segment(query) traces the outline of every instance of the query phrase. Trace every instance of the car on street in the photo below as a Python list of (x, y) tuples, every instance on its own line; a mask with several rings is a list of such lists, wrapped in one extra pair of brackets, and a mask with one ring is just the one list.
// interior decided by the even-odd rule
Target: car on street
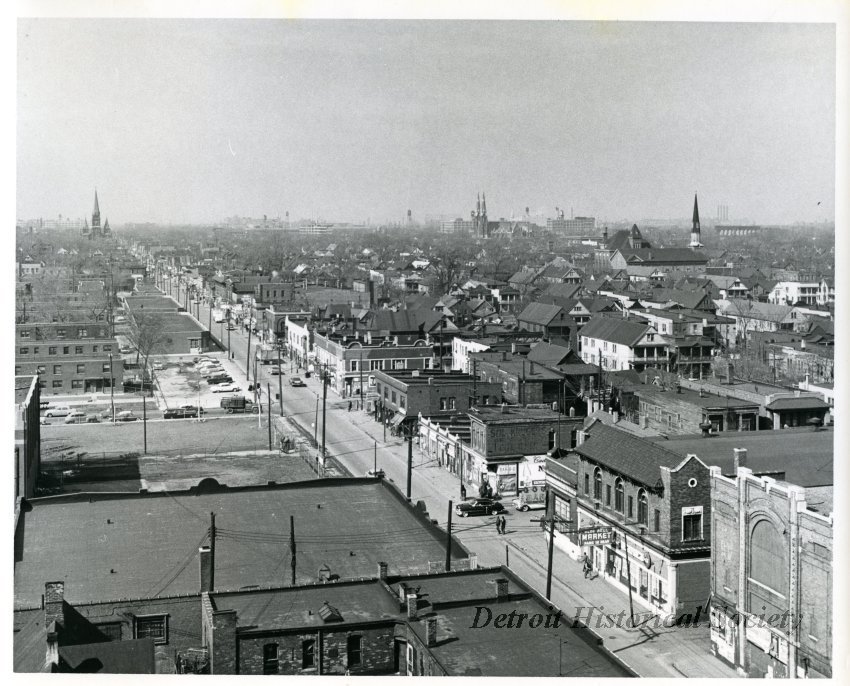
[(374, 470), (376, 469), (369, 469), (366, 474), (367, 477), (378, 478), (384, 478), (385, 474), (384, 470), (380, 469)]
[(51, 407), (45, 411), (45, 416), (50, 418), (55, 417), (65, 417), (69, 415), (72, 411), (69, 405), (60, 404)]
[(305, 383), (300, 377), (296, 376), (291, 378), (290, 377), (289, 382), (291, 386), (302, 387), (307, 385)]
[(212, 393), (223, 393), (240, 392), (241, 388), (237, 385), (233, 383), (226, 383), (218, 385), (212, 389)]
[(277, 367), (274, 367), (269, 370), (270, 375), (276, 376), (286, 374), (281, 369)]
[(523, 497), (513, 498), (512, 503), (517, 510), (525, 512), (530, 510), (545, 509), (545, 501), (541, 499), (537, 501), (530, 501)]
[(499, 514), (505, 512), (505, 508), (501, 503), (488, 498), (474, 498), (460, 503), (455, 506), (455, 513), (461, 517), (466, 517), (472, 515), (484, 515)]
[(220, 375), (225, 373), (224, 367), (219, 366), (209, 366), (198, 370), (202, 377), (207, 377)]
[(100, 423), (100, 418), (95, 414), (91, 415), (87, 415), (85, 421), (85, 423)]
[(86, 415), (85, 413), (79, 410), (74, 410), (64, 418), (64, 424), (69, 424), (82, 423), (85, 421)]
[(228, 384), (234, 383), (232, 377), (226, 374), (222, 374), (218, 375), (211, 376), (206, 379), (209, 385)]
[(132, 413), (134, 412), (127, 410), (116, 413), (116, 421), (123, 422), (137, 421), (140, 418)]
[(191, 405), (185, 405), (175, 408), (170, 408), (163, 410), (163, 419), (169, 419), (196, 418), (200, 415), (204, 414), (203, 408)]

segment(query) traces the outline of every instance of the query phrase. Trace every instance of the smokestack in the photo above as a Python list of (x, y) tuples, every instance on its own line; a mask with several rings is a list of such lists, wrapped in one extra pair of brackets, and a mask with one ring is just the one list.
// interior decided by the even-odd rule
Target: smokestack
[(210, 546), (203, 546), (199, 548), (199, 571), (200, 589), (201, 593), (205, 592), (209, 593), (213, 592), (212, 579), (212, 554)]
[(428, 617), (426, 621), (425, 631), (426, 635), (426, 645), (429, 647), (434, 647), (437, 642), (437, 617)]
[(734, 469), (736, 476), (740, 467), (747, 467), (747, 449), (741, 448), (733, 448), (734, 458)]
[(45, 583), (44, 605), (45, 617), (45, 627), (54, 621), (60, 625), (64, 624), (64, 581), (55, 581)]

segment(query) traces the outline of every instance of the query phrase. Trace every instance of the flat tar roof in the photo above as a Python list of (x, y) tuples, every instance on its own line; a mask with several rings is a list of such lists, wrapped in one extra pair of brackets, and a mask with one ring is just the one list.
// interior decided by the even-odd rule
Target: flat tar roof
[[(289, 582), (291, 574), (289, 544), (290, 516), (294, 516), (296, 544), (296, 580), (301, 584), (317, 580), (319, 567), (326, 564), (341, 579), (377, 576), (378, 561), (387, 561), (391, 575), (427, 572), (427, 562), (445, 560), (444, 538), (384, 483), (363, 479), (330, 479), (278, 486), (221, 489), (199, 494), (192, 492), (133, 494), (77, 494), (30, 500), (30, 509), (21, 515), (15, 548), (15, 607), (38, 605), (46, 581), (66, 579), (70, 603), (195, 592), (199, 589), (198, 546), (207, 543), (211, 512), (216, 512), (216, 546), (215, 589), (236, 590), (251, 585), (271, 586)], [(458, 550), (455, 557), (466, 557)]]

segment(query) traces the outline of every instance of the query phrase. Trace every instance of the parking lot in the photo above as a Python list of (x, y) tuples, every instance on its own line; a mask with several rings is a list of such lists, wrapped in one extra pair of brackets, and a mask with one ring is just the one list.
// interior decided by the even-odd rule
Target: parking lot
[[(211, 385), (195, 367), (194, 356), (185, 355), (177, 356), (160, 356), (153, 360), (157, 401), (161, 410), (186, 405), (200, 406), (206, 410), (219, 408), (221, 399), (233, 395), (242, 395), (251, 399), (252, 394), (247, 390), (249, 383), (234, 361), (227, 359), (226, 353), (206, 353), (203, 357), (217, 361), (229, 376), (233, 379), (233, 383)], [(239, 386), (239, 392), (221, 392), (222, 387)]]

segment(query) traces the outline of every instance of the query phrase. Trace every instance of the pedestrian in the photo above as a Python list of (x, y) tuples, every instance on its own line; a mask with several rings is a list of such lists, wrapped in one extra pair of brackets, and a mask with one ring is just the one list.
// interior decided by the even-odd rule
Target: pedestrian
[(348, 404), (348, 412), (351, 412), (352, 408), (352, 401), (349, 401)]
[(587, 579), (592, 571), (592, 565), (590, 560), (586, 553), (585, 553), (583, 557), (583, 566), (584, 578)]
[(464, 484), (461, 484), (460, 489), (461, 498), (462, 500), (466, 500), (467, 496), (466, 488)]
[(497, 530), (497, 534), (501, 534), (501, 516), (497, 515), (495, 523), (496, 525)]
[(504, 515), (500, 515), (501, 525), (501, 532), (502, 534), (506, 534), (506, 518)]

